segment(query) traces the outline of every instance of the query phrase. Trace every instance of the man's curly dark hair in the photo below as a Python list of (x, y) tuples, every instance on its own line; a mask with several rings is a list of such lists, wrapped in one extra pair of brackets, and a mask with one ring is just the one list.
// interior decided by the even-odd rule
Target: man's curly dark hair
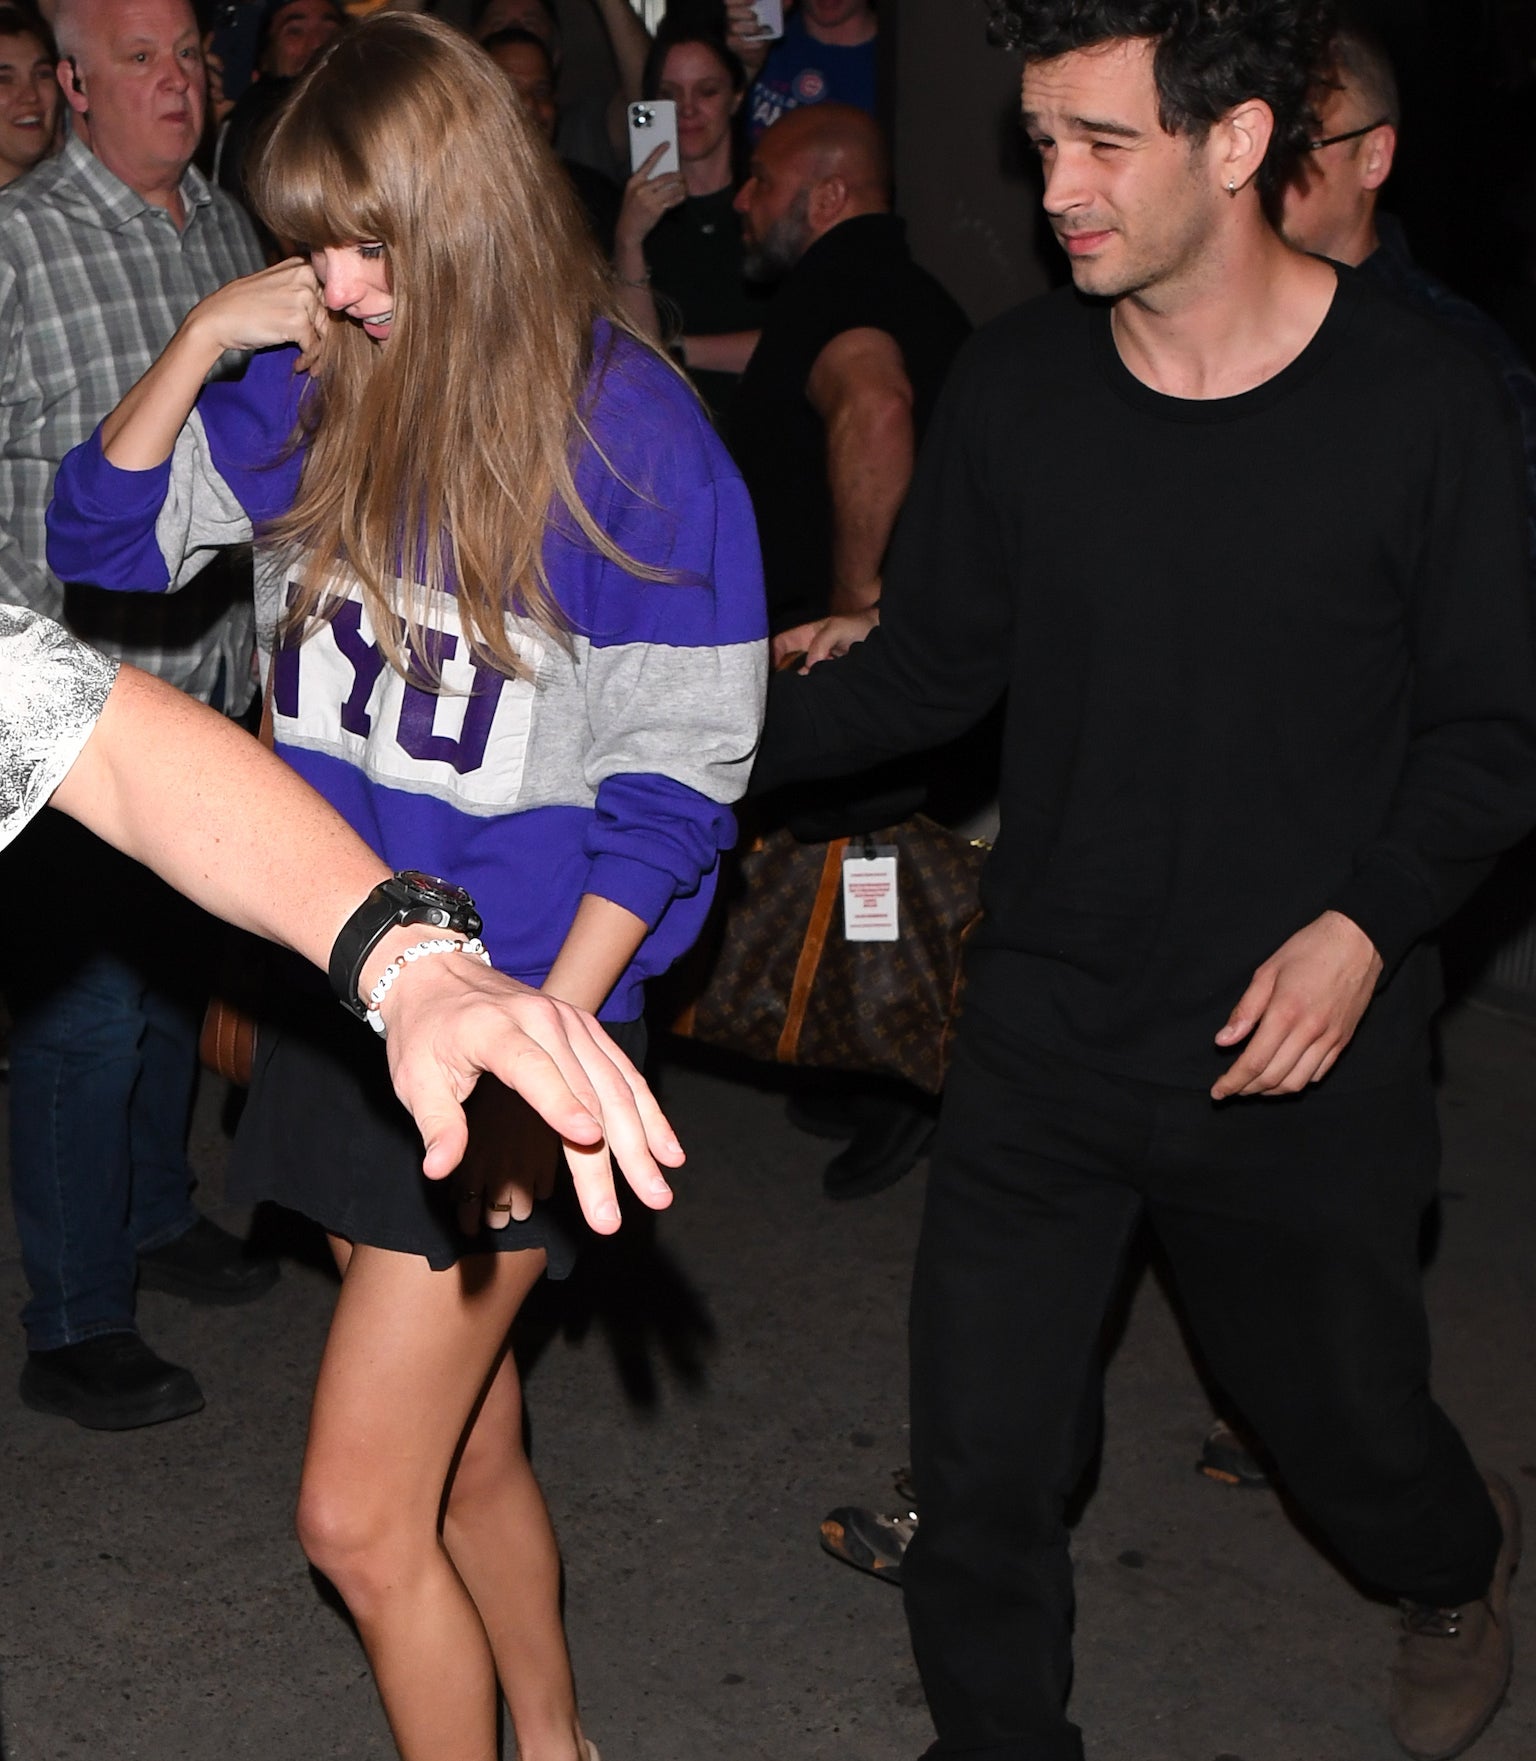
[(1201, 140), (1223, 114), (1246, 99), (1262, 99), (1275, 115), (1275, 134), (1257, 179), (1261, 195), (1272, 202), (1316, 131), (1312, 104), (1337, 23), (1337, 0), (1002, 0), (999, 37), (1030, 60), (1045, 60), (1115, 39), (1147, 39), (1156, 42), (1154, 65), (1162, 127)]

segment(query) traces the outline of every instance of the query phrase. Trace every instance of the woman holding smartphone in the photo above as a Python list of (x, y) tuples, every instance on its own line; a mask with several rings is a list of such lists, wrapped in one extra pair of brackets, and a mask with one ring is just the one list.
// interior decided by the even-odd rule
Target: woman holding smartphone
[[(302, 77), (251, 171), (263, 221), (308, 253), (220, 290), (193, 310), (158, 363), (60, 472), (49, 558), (65, 577), (128, 589), (178, 586), (217, 544), (257, 539), (258, 623), (267, 652), (276, 747), (389, 862), (397, 848), (470, 889), (497, 967), (598, 1014), (623, 1048), (640, 1050), (643, 983), (686, 949), (702, 922), (755, 746), (763, 699), (765, 618), (749, 501), (702, 410), (672, 366), (628, 331), (553, 157), (495, 66), (468, 40), (432, 19), (386, 13), (355, 27)], [(541, 1495), (521, 1446), (521, 1395), (506, 1334), (536, 1278), (569, 1269), (574, 1239), (550, 1193), (558, 1141), (506, 1090), (475, 1101), (469, 1154), (449, 1194), (424, 1185), (401, 1115), (339, 1011), (299, 1001), (262, 1049), (234, 1158), (232, 1189), (301, 1209), (327, 1228), (344, 1278), (316, 1394), (300, 1498), (299, 1535), (357, 1619), (400, 1753), (410, 1761), (480, 1761), (495, 1754), (497, 1687), (507, 1700), (523, 1761), (587, 1761), (558, 1608), (559, 1557)], [(207, 369), (226, 348), (258, 349), (242, 381), (202, 387)]]
[(616, 229), (614, 258), (624, 310), (641, 332), (673, 346), (712, 412), (723, 420), (736, 384), (756, 345), (769, 295), (743, 281), (740, 219), (735, 210), (737, 121), (746, 90), (746, 71), (720, 38), (703, 32), (669, 31), (663, 25), (647, 61), (642, 86), (643, 98), (668, 100), (676, 104), (679, 172), (656, 176), (660, 150), (650, 155), (627, 183)]

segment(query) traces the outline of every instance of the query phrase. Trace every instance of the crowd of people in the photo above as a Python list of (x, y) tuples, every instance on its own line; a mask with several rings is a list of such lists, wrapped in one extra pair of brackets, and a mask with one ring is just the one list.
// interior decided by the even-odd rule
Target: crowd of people
[[(642, 1203), (664, 1207), (682, 1151), (643, 1083), (646, 986), (688, 952), (713, 908), (739, 805), (813, 843), (899, 823), (929, 799), (934, 754), (1003, 706), (995, 849), (944, 1103), (859, 1074), (793, 1091), (790, 1119), (841, 1146), (822, 1177), (836, 1200), (881, 1191), (932, 1151), (912, 1310), (913, 1509), (844, 1555), (900, 1576), (940, 1757), (1075, 1761), (1066, 1508), (1097, 1439), (1100, 1331), (1133, 1227), (1150, 1222), (1230, 1411), (1207, 1451), (1249, 1474), (1248, 1435), (1348, 1566), (1405, 1608), (1389, 1719), (1409, 1756), (1446, 1761), (1477, 1740), (1506, 1693), (1520, 1506), (1432, 1400), (1416, 1241), (1437, 1155), (1427, 1033), (1439, 991), (1432, 935), (1536, 818), (1536, 377), (1498, 326), (1421, 269), (1379, 202), (1403, 118), (1390, 60), (1328, 0), (1006, 0), (993, 23), (1023, 57), (1023, 119), (1072, 284), (972, 334), (967, 316), (908, 246), (880, 101), (874, 0), (800, 0), (771, 36), (751, 0), (674, 0), (652, 36), (629, 0), (238, 0), (202, 16), (185, 0), (9, 0), (0, 5), (0, 751), (5, 837), (70, 926), (9, 953), (11, 1185), (28, 1287), (21, 1399), (36, 1412), (106, 1431), (184, 1419), (204, 1404), (195, 1373), (161, 1358), (136, 1328), (137, 1288), (223, 1305), (267, 1296), (280, 1272), (198, 1211), (186, 1148), (199, 1019), (216, 967), (207, 911), (268, 935), (329, 975), (275, 968), (228, 1180), (232, 1198), (285, 1204), (325, 1230), (340, 1278), (298, 1496), (299, 1538), (356, 1620), (400, 1754), (412, 1761), (493, 1753), (501, 1698), (524, 1756), (590, 1761), (561, 1624), (559, 1552), (526, 1452), (510, 1327), (535, 1282), (569, 1272), (583, 1227), (618, 1228), (610, 1153)], [(632, 105), (675, 105), (676, 169), (629, 142)]]

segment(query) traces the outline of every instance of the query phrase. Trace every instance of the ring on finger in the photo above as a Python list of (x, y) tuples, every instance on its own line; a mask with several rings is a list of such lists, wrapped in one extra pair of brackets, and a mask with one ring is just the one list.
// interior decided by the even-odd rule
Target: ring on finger
[(495, 1214), (511, 1215), (514, 1206), (509, 1202), (487, 1201), (487, 1210)]

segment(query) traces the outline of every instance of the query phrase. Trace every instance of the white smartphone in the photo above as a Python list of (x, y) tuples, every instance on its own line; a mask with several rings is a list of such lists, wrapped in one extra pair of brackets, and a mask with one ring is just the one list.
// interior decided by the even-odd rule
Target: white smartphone
[(784, 17), (783, 0), (754, 0), (754, 8), (759, 28), (761, 39), (780, 38), (784, 35)]
[(676, 101), (656, 99), (631, 103), (628, 108), (628, 127), (632, 173), (637, 172), (658, 146), (665, 145), (667, 150), (649, 173), (649, 180), (680, 170)]

